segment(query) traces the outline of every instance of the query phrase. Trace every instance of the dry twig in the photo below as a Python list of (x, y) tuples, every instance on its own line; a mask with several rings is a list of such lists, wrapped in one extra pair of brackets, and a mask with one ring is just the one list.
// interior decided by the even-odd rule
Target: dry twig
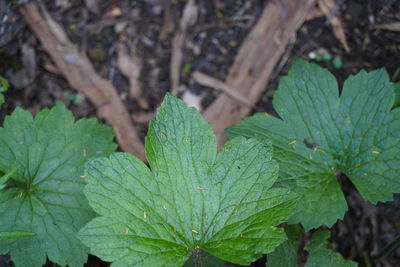
[(335, 1), (336, 0), (318, 0), (318, 4), (321, 10), (325, 15), (332, 26), (333, 32), (335, 36), (340, 42), (343, 46), (346, 52), (349, 53), (351, 50), (347, 42), (347, 39), (344, 30), (343, 25), (339, 17), (336, 13), (337, 7)]
[(182, 50), (185, 42), (187, 28), (195, 24), (197, 18), (198, 8), (195, 3), (195, 0), (189, 0), (186, 4), (184, 8), (182, 18), (180, 22), (180, 29), (173, 38), (172, 45), (172, 51), (170, 67), (171, 92), (173, 95), (177, 95), (180, 83), (180, 73), (183, 56)]
[(105, 118), (113, 127), (118, 141), (122, 149), (135, 155), (145, 160), (144, 147), (136, 132), (129, 115), (114, 86), (109, 82), (98, 75), (86, 55), (79, 52), (77, 46), (70, 42), (60, 25), (52, 19), (44, 6), (36, 1), (31, 1), (21, 6), (20, 10), (24, 18), (41, 42), (43, 46), (50, 55), (58, 68), (71, 85), (90, 99), (97, 106), (99, 116)]
[(253, 103), (252, 103), (238, 92), (237, 90), (233, 89), (223, 82), (219, 80), (205, 74), (198, 71), (195, 71), (192, 75), (193, 79), (198, 83), (201, 85), (220, 90), (224, 92), (228, 95), (240, 102), (247, 105), (251, 107), (253, 107)]
[(393, 31), (400, 31), (400, 22), (395, 22), (391, 23), (387, 23), (378, 25), (375, 25), (371, 28), (375, 29), (379, 29)]
[(117, 47), (117, 63), (118, 67), (124, 76), (126, 76), (129, 80), (130, 87), (129, 94), (131, 98), (135, 99), (141, 108), (146, 109), (148, 108), (148, 104), (146, 100), (142, 96), (142, 90), (139, 78), (141, 73), (142, 67), (142, 63), (140, 59), (134, 55), (130, 54), (127, 47), (124, 43), (120, 42)]

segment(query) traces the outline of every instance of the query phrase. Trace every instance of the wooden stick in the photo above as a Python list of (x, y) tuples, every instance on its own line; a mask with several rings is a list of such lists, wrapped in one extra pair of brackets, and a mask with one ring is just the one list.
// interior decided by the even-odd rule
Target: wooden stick
[[(302, 24), (308, 12), (314, 3), (314, 0), (279, 0), (275, 1), (268, 1), (258, 21), (241, 46), (227, 77), (225, 83), (228, 87), (236, 89), (239, 94), (246, 97), (248, 101), (254, 105), (258, 101), (264, 90), (273, 69), (283, 53), (288, 42), (292, 36)], [(251, 106), (243, 104), (225, 94), (221, 94), (204, 112), (205, 119), (212, 123), (214, 131), (216, 132), (220, 148), (226, 139), (224, 129), (236, 123), (240, 122), (241, 118), (247, 116), (251, 111)]]
[(219, 80), (205, 74), (198, 71), (195, 71), (192, 75), (193, 79), (198, 83), (201, 85), (220, 90), (224, 92), (233, 98), (242, 103), (250, 106), (251, 108), (254, 104), (249, 101), (236, 90), (230, 87), (223, 82)]
[(85, 95), (95, 104), (98, 109), (98, 115), (104, 118), (113, 126), (117, 140), (123, 150), (137, 156), (143, 160), (145, 159), (144, 146), (137, 134), (129, 115), (114, 86), (109, 82), (98, 75), (86, 55), (79, 52), (77, 46), (71, 42), (59, 24), (51, 18), (44, 5), (35, 1), (31, 1), (21, 6), (20, 10), (25, 20), (41, 42), (43, 46), (49, 54), (70, 85)]

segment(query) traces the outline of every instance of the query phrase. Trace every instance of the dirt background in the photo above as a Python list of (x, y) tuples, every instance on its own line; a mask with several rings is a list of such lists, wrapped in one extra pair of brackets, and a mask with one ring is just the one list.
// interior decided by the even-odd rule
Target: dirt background
[[(114, 85), (133, 119), (139, 135), (143, 138), (147, 129), (148, 120), (152, 118), (155, 110), (171, 87), (170, 73), (171, 67), (172, 40), (178, 29), (186, 0), (139, 0), (135, 1), (67, 0), (43, 1), (53, 18), (60, 23), (70, 39), (79, 46), (80, 51), (87, 53), (97, 72)], [(273, 112), (272, 97), (280, 76), (285, 75), (293, 60), (299, 57), (309, 60), (318, 60), (321, 65), (331, 70), (341, 84), (350, 75), (362, 69), (370, 70), (385, 67), (394, 82), (400, 82), (400, 31), (377, 29), (376, 25), (400, 21), (400, 0), (336, 0), (336, 8), (331, 12), (331, 16), (337, 16), (342, 24), (350, 51), (346, 52), (342, 44), (335, 36), (331, 26), (332, 17), (321, 16), (316, 8), (288, 44), (253, 112)], [(17, 1), (0, 0), (0, 74), (10, 81), (11, 87), (5, 94), (6, 101), (0, 113), (1, 120), (17, 106), (36, 112), (42, 108), (52, 106), (55, 101), (63, 101), (78, 118), (96, 116), (96, 107), (81, 94), (70, 87), (21, 16)], [(214, 101), (220, 92), (211, 88), (199, 85), (192, 77), (193, 71), (200, 71), (223, 81), (242, 42), (257, 20), (268, 0), (200, 0), (196, 2), (198, 9), (195, 21), (187, 30), (185, 43), (182, 48), (183, 58), (179, 71), (180, 79), (178, 95), (203, 110)], [(345, 221), (338, 222), (332, 229), (332, 247), (348, 259), (356, 260), (363, 266), (367, 266), (362, 254), (376, 255), (400, 235), (400, 195), (395, 195), (394, 201), (374, 206), (364, 201), (358, 194), (347, 179), (343, 177), (342, 182), (350, 208)], [(135, 62), (138, 85), (133, 93), (131, 78), (122, 72), (117, 55), (129, 57)], [(400, 248), (376, 262), (376, 266), (400, 266)], [(91, 257), (87, 266), (109, 266), (95, 257)], [(12, 266), (7, 257), (1, 257), (0, 266)], [(307, 255), (300, 251), (299, 263), (303, 263)], [(264, 266), (265, 258), (256, 262), (252, 266)], [(299, 241), (299, 249), (303, 246), (306, 238)]]

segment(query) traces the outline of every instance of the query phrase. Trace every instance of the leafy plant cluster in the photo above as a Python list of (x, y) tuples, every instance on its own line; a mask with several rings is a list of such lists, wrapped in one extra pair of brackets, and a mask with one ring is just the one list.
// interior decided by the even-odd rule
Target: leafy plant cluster
[(327, 71), (316, 65), (297, 60), (286, 77), (282, 78), (274, 99), (274, 106), (280, 118), (267, 114), (257, 114), (226, 130), (230, 139), (218, 153), (216, 139), (211, 127), (197, 111), (171, 95), (166, 96), (149, 128), (145, 141), (148, 165), (128, 153), (116, 153), (112, 130), (93, 119), (82, 119), (75, 122), (71, 113), (59, 102), (51, 109), (44, 109), (34, 116), (19, 108), (6, 118), (0, 133), (0, 254), (10, 253), (15, 266), (42, 266), (47, 258), (60, 265), (83, 266), (89, 252), (116, 266), (182, 266), (188, 260), (194, 264), (205, 255), (211, 255), (220, 259), (243, 265), (249, 264), (267, 253), (267, 266), (297, 266), (297, 239), (312, 229), (325, 228), (314, 231), (305, 249), (308, 253), (307, 266), (357, 266), (354, 262), (345, 260), (330, 248), (328, 228), (343, 217), (348, 207), (337, 177), (341, 172), (346, 175), (365, 199), (373, 203), (392, 200), (392, 194), (400, 192), (400, 109), (393, 107), (395, 100), (394, 87), (384, 70), (369, 72), (362, 71), (346, 80), (340, 94), (336, 79)]

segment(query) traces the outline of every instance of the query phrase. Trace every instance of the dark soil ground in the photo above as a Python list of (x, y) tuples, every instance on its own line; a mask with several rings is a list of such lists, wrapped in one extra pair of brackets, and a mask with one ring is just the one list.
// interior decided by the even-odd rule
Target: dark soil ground
[[(180, 0), (97, 1), (57, 0), (44, 2), (52, 15), (64, 28), (72, 41), (78, 44), (82, 51), (86, 51), (99, 74), (115, 85), (131, 114), (138, 116), (153, 112), (170, 88), (169, 80), (172, 36), (176, 31), (185, 1)], [(346, 53), (340, 43), (334, 36), (325, 16), (306, 21), (288, 46), (254, 112), (266, 111), (273, 114), (272, 97), (280, 76), (285, 75), (294, 59), (300, 57), (310, 60), (312, 53), (341, 61), (342, 66), (334, 66), (332, 60), (320, 61), (321, 65), (330, 69), (341, 84), (350, 75), (362, 69), (370, 70), (385, 67), (393, 82), (400, 81), (400, 32), (374, 29), (374, 25), (400, 21), (400, 0), (337, 0), (339, 14), (352, 52)], [(5, 95), (6, 101), (0, 113), (1, 120), (18, 105), (34, 112), (51, 105), (56, 101), (63, 101), (79, 118), (96, 116), (95, 107), (71, 87), (61, 75), (35, 36), (26, 25), (18, 12), (17, 1), (0, 0), (0, 74), (10, 80), (11, 86)], [(200, 1), (198, 19), (188, 31), (188, 36), (183, 51), (184, 56), (181, 72), (181, 95), (188, 91), (197, 96), (203, 108), (207, 107), (219, 93), (215, 90), (198, 85), (190, 76), (193, 71), (198, 70), (219, 79), (224, 80), (241, 43), (252, 28), (267, 0), (220, 0)], [(376, 255), (400, 234), (400, 195), (395, 195), (394, 201), (373, 206), (362, 199), (347, 179), (343, 178), (342, 183), (349, 205), (349, 211), (344, 221), (339, 221), (332, 229), (332, 246), (346, 258), (358, 261), (362, 265), (367, 266), (363, 253)], [(140, 75), (141, 97), (149, 106), (142, 107), (129, 95), (129, 81), (119, 70), (117, 64), (117, 42), (124, 42), (142, 62), (142, 70)], [(400, 248), (378, 260), (376, 266), (400, 266)], [(87, 266), (109, 266), (95, 257), (91, 257)], [(145, 135), (147, 122), (137, 123), (141, 136)], [(5, 257), (1, 257), (0, 266), (12, 266)], [(252, 266), (264, 266), (265, 259), (261, 259)], [(300, 255), (300, 261), (304, 261), (306, 254)], [(305, 243), (300, 241), (300, 247)]]

